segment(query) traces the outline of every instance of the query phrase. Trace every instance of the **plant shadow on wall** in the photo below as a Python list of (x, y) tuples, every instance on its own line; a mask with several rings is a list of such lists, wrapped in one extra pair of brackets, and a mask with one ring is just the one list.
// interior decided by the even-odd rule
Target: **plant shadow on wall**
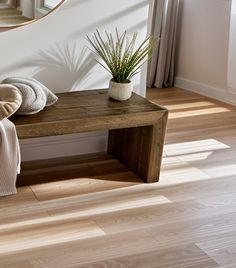
[[(98, 64), (97, 58), (91, 50), (86, 47), (82, 47), (75, 41), (71, 41), (63, 44), (55, 43), (55, 45), (48, 49), (44, 50), (40, 50), (37, 57), (33, 61), (36, 68), (35, 72), (29, 74), (46, 85), (54, 92), (61, 93), (59, 92), (72, 91), (87, 88), (97, 88), (97, 85), (105, 83), (111, 79), (110, 75), (105, 75), (105, 74), (101, 77), (97, 77), (95, 81), (94, 79), (90, 79), (93, 72), (93, 68)], [(128, 29), (129, 33), (137, 32), (146, 25), (146, 20), (143, 20)], [(29, 67), (32, 67), (31, 63)]]
[[(14, 61), (9, 65), (4, 67), (4, 74), (3, 78), (10, 75), (22, 75), (35, 78), (46, 85), (54, 92), (61, 92), (87, 88), (97, 88), (97, 85), (108, 83), (110, 76), (105, 74), (99, 77), (94, 77), (90, 80), (90, 74), (95, 71), (93, 69), (97, 64), (92, 53), (88, 50), (82, 48), (81, 44), (77, 41), (79, 36), (84, 41), (85, 34), (92, 34), (97, 27), (102, 28), (127, 16), (128, 18), (132, 13), (149, 5), (149, 0), (140, 0), (140, 2), (133, 4), (129, 7), (116, 12), (113, 14), (105, 17), (86, 26), (73, 31), (66, 36), (63, 43), (59, 40), (48, 48), (35, 51), (35, 55), (28, 57), (24, 57), (18, 62)], [(135, 31), (139, 32), (142, 29), (146, 27), (147, 21), (146, 19), (141, 18), (126, 30), (131, 33)], [(72, 2), (64, 8), (70, 8), (76, 5), (84, 4), (86, 0), (80, 0)], [(89, 80), (89, 84), (85, 82)]]
[(93, 67), (97, 64), (95, 60), (92, 52), (85, 48), (78, 49), (79, 45), (75, 42), (76, 43), (68, 43), (63, 45), (57, 44), (49, 49), (39, 51), (37, 59), (35, 60), (36, 64), (36, 70), (33, 75), (36, 79), (46, 84), (50, 89), (54, 89), (58, 92), (72, 91), (83, 87), (83, 86), (90, 77)]

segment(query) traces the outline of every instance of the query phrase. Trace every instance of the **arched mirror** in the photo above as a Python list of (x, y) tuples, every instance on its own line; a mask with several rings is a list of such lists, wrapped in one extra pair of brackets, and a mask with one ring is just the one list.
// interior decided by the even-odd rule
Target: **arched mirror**
[(37, 20), (43, 17), (51, 12), (66, 0), (0, 0), (0, 29), (3, 28), (19, 27), (19, 26), (27, 24), (30, 22)]

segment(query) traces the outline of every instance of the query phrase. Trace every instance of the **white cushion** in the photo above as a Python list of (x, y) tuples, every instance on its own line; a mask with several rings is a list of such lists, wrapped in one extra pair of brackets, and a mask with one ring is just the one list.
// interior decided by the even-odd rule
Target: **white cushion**
[(6, 78), (3, 82), (4, 83), (10, 84), (16, 87), (20, 92), (22, 96), (22, 104), (20, 108), (18, 109), (17, 114), (26, 115), (34, 114), (37, 113), (45, 108), (45, 106), (49, 106), (54, 104), (58, 100), (57, 96), (46, 87), (38, 81), (32, 78), (20, 77), (8, 77), (10, 78)]

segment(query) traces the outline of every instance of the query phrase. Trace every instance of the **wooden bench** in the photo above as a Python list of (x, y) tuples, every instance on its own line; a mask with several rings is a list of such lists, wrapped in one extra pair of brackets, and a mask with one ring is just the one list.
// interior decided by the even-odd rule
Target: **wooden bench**
[(159, 176), (161, 164), (168, 112), (165, 108), (150, 102), (146, 99), (134, 93), (130, 100), (122, 102), (114, 101), (108, 98), (107, 90), (93, 90), (89, 91), (83, 91), (64, 93), (58, 94), (59, 100), (55, 105), (47, 108), (36, 115), (26, 116), (14, 116), (12, 120), (17, 129), (19, 139), (33, 138), (68, 134), (104, 130), (109, 130), (108, 148), (107, 151), (111, 156), (117, 159), (122, 163), (130, 170), (146, 182), (151, 183), (159, 180)]

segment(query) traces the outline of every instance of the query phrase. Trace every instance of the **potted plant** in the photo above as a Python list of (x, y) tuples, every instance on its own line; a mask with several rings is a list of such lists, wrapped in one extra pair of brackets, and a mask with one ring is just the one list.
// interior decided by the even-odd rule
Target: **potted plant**
[(98, 63), (108, 71), (113, 77), (110, 81), (108, 93), (111, 98), (120, 101), (126, 100), (130, 98), (132, 94), (133, 88), (133, 84), (131, 78), (139, 72), (141, 67), (148, 59), (151, 56), (154, 44), (153, 38), (149, 36), (136, 48), (137, 33), (136, 32), (128, 39), (126, 30), (121, 36), (116, 28), (116, 33), (114, 37), (111, 33), (106, 32), (105, 41), (98, 30), (94, 33), (92, 37), (87, 36), (87, 39), (93, 48), (98, 57), (102, 59), (102, 63), (98, 61)]

